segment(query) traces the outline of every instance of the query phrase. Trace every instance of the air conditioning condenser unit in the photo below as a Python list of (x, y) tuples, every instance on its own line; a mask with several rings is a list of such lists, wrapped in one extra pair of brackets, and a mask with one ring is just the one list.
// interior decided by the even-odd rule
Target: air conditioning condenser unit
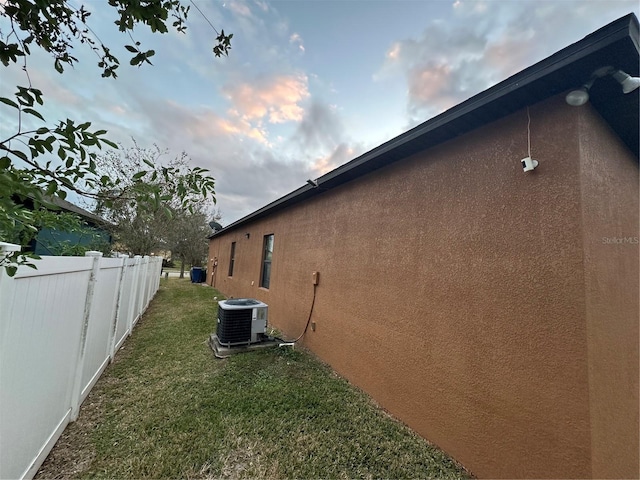
[(225, 347), (229, 347), (245, 345), (249, 345), (263, 341), (266, 333), (268, 310), (268, 305), (256, 299), (244, 298), (223, 300), (218, 302), (218, 312), (216, 336), (219, 343)]

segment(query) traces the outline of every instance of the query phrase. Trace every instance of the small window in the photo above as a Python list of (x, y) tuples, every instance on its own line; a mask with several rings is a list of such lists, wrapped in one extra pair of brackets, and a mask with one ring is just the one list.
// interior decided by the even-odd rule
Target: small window
[(233, 276), (234, 265), (235, 257), (235, 252), (236, 242), (232, 242), (231, 245), (230, 259), (229, 266), (229, 271), (228, 276)]
[(270, 284), (270, 279), (272, 258), (274, 241), (274, 234), (264, 236), (263, 250), (262, 269), (261, 275), (260, 286), (268, 289)]

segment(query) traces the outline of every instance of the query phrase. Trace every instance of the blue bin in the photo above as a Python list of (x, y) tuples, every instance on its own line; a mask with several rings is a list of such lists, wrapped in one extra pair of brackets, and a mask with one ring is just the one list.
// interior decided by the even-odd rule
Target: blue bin
[(202, 281), (203, 269), (199, 267), (192, 267), (190, 274), (191, 282), (194, 283), (202, 283)]

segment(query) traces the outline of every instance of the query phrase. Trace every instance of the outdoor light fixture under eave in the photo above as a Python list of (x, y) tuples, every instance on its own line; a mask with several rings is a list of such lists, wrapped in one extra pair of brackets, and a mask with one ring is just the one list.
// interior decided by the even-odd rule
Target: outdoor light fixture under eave
[(567, 103), (572, 106), (581, 106), (585, 104), (589, 101), (589, 88), (586, 84), (578, 89), (573, 90), (566, 95), (565, 99)]
[(597, 69), (592, 75), (590, 81), (579, 88), (571, 91), (566, 95), (565, 99), (568, 104), (572, 106), (581, 106), (585, 104), (589, 101), (589, 91), (591, 87), (596, 80), (604, 77), (610, 75), (621, 85), (623, 93), (627, 94), (632, 92), (640, 87), (640, 77), (633, 77), (621, 70), (616, 70), (610, 66)]
[[(571, 91), (566, 95), (565, 99), (568, 104), (572, 106), (581, 106), (587, 103), (590, 97), (589, 92), (595, 80), (606, 73), (602, 73), (603, 68), (593, 73), (590, 80), (579, 88)], [(607, 71), (611, 67), (606, 67)]]
[(640, 77), (632, 77), (628, 74), (621, 70), (612, 73), (613, 78), (621, 84), (624, 95), (632, 92), (640, 87)]

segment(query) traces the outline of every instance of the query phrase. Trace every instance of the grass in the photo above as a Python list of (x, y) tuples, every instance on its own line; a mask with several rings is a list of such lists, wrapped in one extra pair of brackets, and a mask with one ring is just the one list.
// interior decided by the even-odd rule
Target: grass
[(37, 478), (426, 478), (468, 478), (468, 474), (451, 459), (375, 406), (370, 399), (309, 354), (298, 350), (276, 349), (240, 354), (224, 360), (215, 359), (206, 342), (215, 325), (216, 311), (215, 290), (178, 279), (162, 280), (158, 295), (128, 341), (85, 401), (78, 421), (70, 425), (39, 472)]

